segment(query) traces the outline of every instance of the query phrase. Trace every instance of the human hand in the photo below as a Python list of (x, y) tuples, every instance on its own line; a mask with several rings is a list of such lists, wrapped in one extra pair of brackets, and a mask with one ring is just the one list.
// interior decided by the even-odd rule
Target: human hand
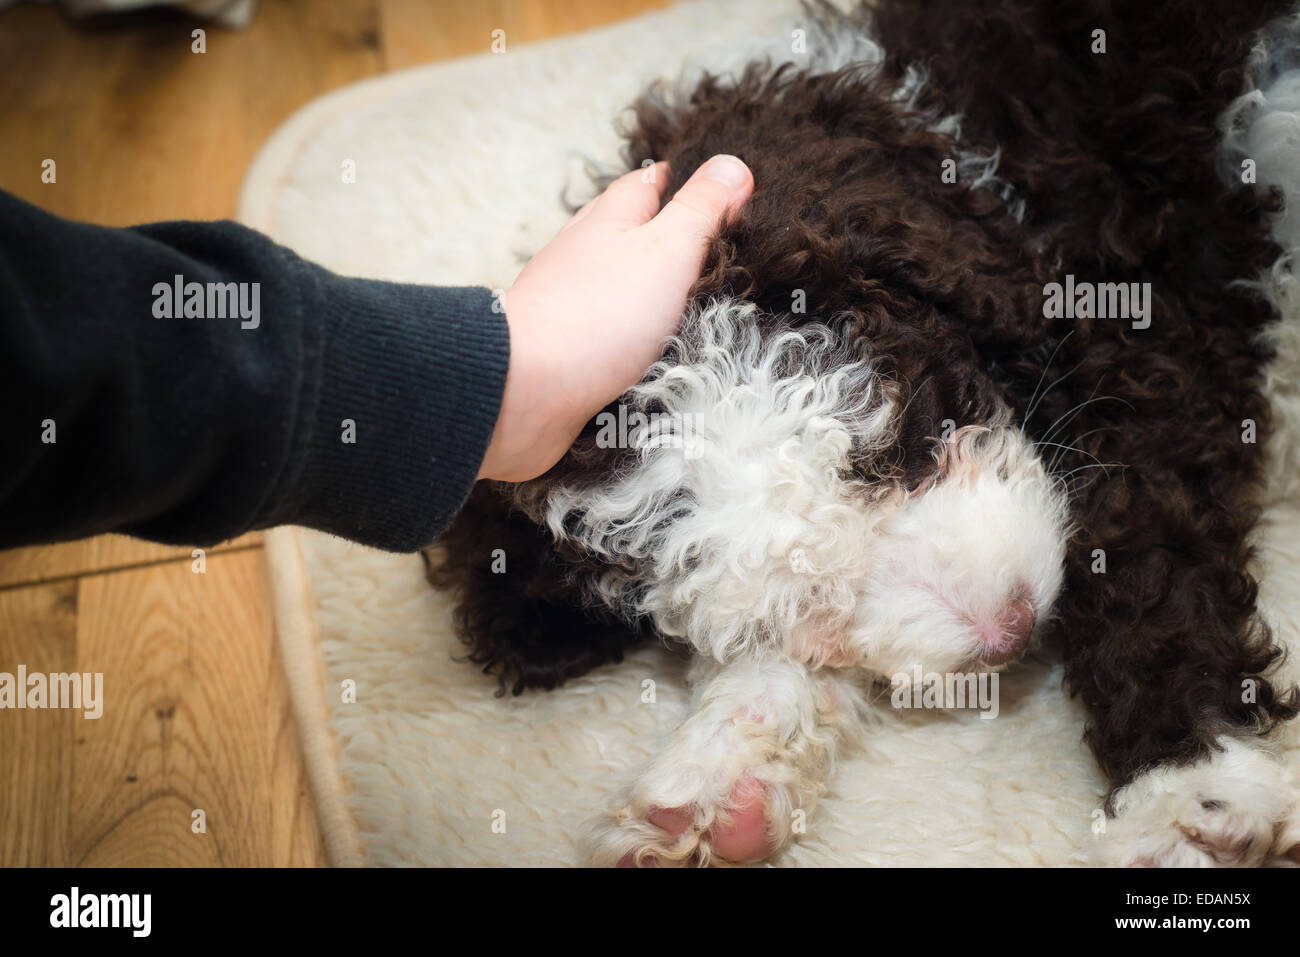
[(510, 337), (509, 371), (496, 427), (478, 477), (522, 482), (544, 473), (564, 455), (587, 421), (608, 403), (638, 382), (661, 353), (666, 339), (676, 332), (691, 287), (698, 278), (709, 244), (725, 218), (739, 208), (753, 191), (753, 175), (739, 159), (721, 154), (704, 163), (661, 210), (660, 205), (668, 176), (667, 163), (625, 174), (577, 213), (527, 265), (502, 298)]

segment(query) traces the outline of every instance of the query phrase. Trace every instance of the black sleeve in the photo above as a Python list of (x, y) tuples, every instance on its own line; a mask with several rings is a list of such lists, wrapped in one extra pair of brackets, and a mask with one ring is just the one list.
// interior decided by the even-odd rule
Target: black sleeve
[(115, 531), (168, 543), (205, 545), (278, 524), (302, 524), (387, 550), (410, 551), (431, 543), (452, 519), (473, 485), (497, 418), (508, 365), (508, 329), (488, 289), (427, 287), (339, 277), (236, 223), (170, 222), (119, 230), (65, 221), (0, 192), (0, 547), (51, 542)]

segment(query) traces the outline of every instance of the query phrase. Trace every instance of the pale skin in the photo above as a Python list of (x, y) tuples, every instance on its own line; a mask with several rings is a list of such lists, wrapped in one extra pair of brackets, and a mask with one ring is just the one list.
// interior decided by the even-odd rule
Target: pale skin
[(564, 455), (587, 420), (641, 379), (648, 367), (660, 357), (666, 339), (676, 332), (691, 287), (697, 279), (711, 239), (753, 191), (753, 176), (739, 159), (716, 155), (700, 167), (667, 204), (660, 208), (669, 177), (666, 162), (625, 174), (579, 211), (525, 267), (502, 299), (510, 337), (509, 369), (498, 420), (478, 477), (516, 482), (542, 475)]
[[(525, 267), (502, 299), (510, 337), (509, 367), (499, 417), (478, 477), (518, 483), (542, 475), (564, 455), (585, 424), (602, 408), (639, 381), (679, 326), (690, 289), (700, 274), (710, 240), (749, 197), (755, 185), (750, 170), (734, 156), (714, 156), (696, 171), (667, 204), (661, 204), (669, 176), (666, 162), (625, 174), (579, 211)], [(730, 826), (713, 836), (719, 856), (738, 861), (760, 858), (768, 852), (763, 789), (741, 785), (735, 790)], [(680, 833), (692, 821), (690, 809), (665, 808), (652, 811), (650, 820), (672, 834)]]

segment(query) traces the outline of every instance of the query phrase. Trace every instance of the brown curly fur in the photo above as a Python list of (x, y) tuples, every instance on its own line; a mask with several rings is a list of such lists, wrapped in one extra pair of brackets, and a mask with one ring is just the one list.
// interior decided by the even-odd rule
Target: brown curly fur
[[(746, 297), (787, 323), (794, 290), (804, 290), (810, 317), (850, 314), (858, 340), (906, 392), (907, 413), (896, 457), (898, 480), (914, 484), (932, 468), (931, 448), (943, 420), (979, 424), (1001, 401), (1010, 404), (1057, 473), (1071, 473), (1073, 538), (1057, 614), (1069, 688), (1088, 708), (1087, 741), (1116, 787), (1152, 764), (1200, 758), (1219, 734), (1262, 732), (1298, 711), (1296, 691), (1277, 692), (1266, 679), (1281, 653), (1255, 612), (1257, 586), (1248, 568), (1263, 445), (1242, 442), (1242, 421), (1251, 418), (1266, 437), (1269, 411), (1260, 391), (1260, 372), (1269, 357), (1258, 335), (1272, 316), (1268, 305), (1229, 284), (1258, 274), (1277, 257), (1264, 217), (1279, 200), (1249, 186), (1226, 190), (1215, 176), (1216, 118), (1242, 87), (1242, 66), (1253, 32), (1287, 7), (1286, 3), (995, 0), (887, 0), (871, 13), (888, 58), (884, 68), (810, 75), (793, 65), (754, 64), (735, 82), (708, 76), (683, 100), (655, 91), (637, 103), (626, 156), (630, 169), (647, 159), (667, 159), (679, 183), (713, 153), (732, 152), (751, 166), (757, 187), (742, 213), (714, 242), (696, 292)], [(450, 532), (433, 580), (460, 589), (460, 623), (473, 660), (500, 674), (503, 688), (549, 687), (611, 660), (649, 632), (602, 619), (580, 599), (582, 582), (600, 570), (583, 555), (559, 553), (549, 535), (510, 508), (501, 490), (484, 486)], [(1021, 223), (991, 189), (942, 184), (938, 171), (955, 147), (890, 98), (909, 64), (924, 68), (929, 79), (914, 109), (926, 115), (961, 113), (963, 146), (1002, 151), (998, 173), (1028, 205)], [(1043, 287), (1069, 273), (1081, 280), (1152, 283), (1151, 327), (1138, 332), (1116, 319), (1046, 319)], [(620, 467), (621, 451), (596, 448), (590, 429), (561, 463), (517, 499), (554, 485), (594, 483)], [(484, 548), (503, 548), (517, 565), (508, 576), (486, 574)], [(1107, 53), (1089, 50), (1094, 28), (1107, 30)], [(1097, 548), (1105, 551), (1106, 574), (1091, 572)], [(1241, 701), (1246, 679), (1257, 682), (1256, 701)]]

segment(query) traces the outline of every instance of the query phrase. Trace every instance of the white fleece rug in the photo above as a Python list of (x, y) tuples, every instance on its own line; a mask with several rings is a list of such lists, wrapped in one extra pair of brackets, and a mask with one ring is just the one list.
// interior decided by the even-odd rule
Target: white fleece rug
[[(390, 556), (313, 532), (278, 530), (268, 540), (281, 638), (326, 839), (334, 863), (386, 865), (571, 865), (579, 862), (574, 840), (594, 811), (610, 802), (684, 714), (689, 698), (680, 661), (662, 648), (646, 648), (555, 693), (497, 699), (494, 681), (454, 658), (460, 653), (444, 598), (428, 589), (419, 556)], [(674, 77), (687, 61), (717, 69), (767, 51), (786, 58), (801, 15), (788, 0), (726, 0), (688, 4), (582, 35), (408, 71), (352, 86), (316, 102), (291, 119), (262, 151), (245, 184), (240, 217), (312, 259), (346, 274), (438, 284), (507, 286), (523, 262), (566, 220), (560, 194), (586, 198), (577, 150), (612, 166), (621, 145), (613, 124), (620, 111), (656, 76)], [(1087, 862), (1101, 839), (1093, 834), (1105, 787), (1080, 739), (1083, 711), (1062, 692), (1060, 660), (1049, 649), (1003, 678), (997, 720), (980, 720), (976, 712), (896, 711), (885, 706), (874, 736), (842, 762), (800, 840), (771, 860), (774, 865), (1058, 865)], [(1300, 630), (1300, 510), (1295, 506), (1300, 408), (1293, 371), (1300, 368), (1300, 297), (1292, 294), (1285, 360), (1273, 382), (1292, 435), (1277, 445), (1278, 498), (1261, 532), (1265, 610), (1285, 640)], [(643, 701), (644, 680), (655, 681), (655, 701)]]

